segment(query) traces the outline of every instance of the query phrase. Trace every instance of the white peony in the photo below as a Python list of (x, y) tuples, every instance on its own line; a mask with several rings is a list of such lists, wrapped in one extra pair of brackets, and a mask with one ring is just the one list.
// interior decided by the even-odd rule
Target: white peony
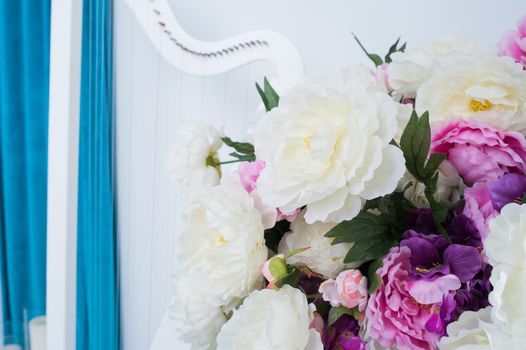
[(458, 320), (448, 325), (447, 330), (448, 336), (442, 337), (438, 344), (439, 350), (489, 350), (493, 349), (497, 350), (498, 349), (490, 346), (490, 335), (488, 333), (486, 325), (491, 323), (491, 307), (486, 307), (488, 308), (478, 310), (477, 312), (470, 311), (466, 311), (462, 313)]
[(455, 57), (443, 61), (440, 67), (433, 72), (433, 76), (418, 89), (415, 109), (420, 114), (428, 110), (430, 114), (430, 121), (435, 125), (441, 125), (448, 122), (453, 118), (472, 119), (483, 122), (501, 130), (526, 131), (526, 74), (521, 65), (516, 63), (510, 57), (479, 58)]
[(495, 322), (500, 324), (505, 332), (514, 338), (521, 337), (526, 340), (526, 300), (525, 296), (526, 286), (526, 205), (520, 205), (513, 203), (505, 206), (501, 211), (500, 215), (489, 222), (489, 235), (484, 242), (485, 251), (493, 268), (490, 280), (494, 288), (489, 297), (490, 302), (493, 307), (492, 315)]
[(398, 97), (411, 98), (416, 97), (416, 93), (422, 84), (432, 76), (433, 69), (446, 57), (453, 55), (479, 57), (477, 58), (496, 56), (489, 48), (483, 46), (476, 41), (458, 37), (460, 38), (441, 39), (433, 41), (422, 47), (414, 50), (409, 50), (405, 52), (397, 52), (392, 55), (392, 61), (387, 68), (387, 73), (390, 85), (394, 90)]
[[(437, 189), (434, 196), (436, 200), (448, 204), (453, 204), (459, 201), (463, 193), (465, 186), (462, 179), (456, 170), (449, 161), (444, 160), (439, 167)], [(406, 199), (419, 208), (429, 207), (429, 203), (425, 195), (425, 186), (414, 178), (408, 171), (401, 180), (398, 187), (400, 191), (405, 189), (404, 195)]]
[(326, 74), (323, 79), (306, 77), (294, 88), (288, 91), (281, 97), (279, 107), (275, 108), (259, 121), (254, 136), (256, 156), (267, 163), (258, 180), (258, 192), (265, 204), (289, 212), (307, 205), (305, 219), (309, 224), (316, 221), (337, 222), (351, 219), (359, 213), (363, 201), (392, 192), (405, 171), (405, 165), (402, 153), (398, 148), (389, 144), (397, 132), (397, 106), (388, 95), (362, 85), (360, 77), (357, 83), (345, 78), (348, 74)]
[(298, 289), (286, 285), (279, 290), (267, 289), (253, 292), (245, 300), (243, 304), (233, 315), (231, 319), (222, 327), (217, 339), (217, 350), (323, 350), (320, 334), (309, 327), (313, 319), (312, 309), (308, 306), (306, 296)]
[(205, 296), (195, 288), (194, 282), (183, 273), (178, 274), (174, 282), (173, 296), (173, 300), (169, 310), (169, 316), (173, 323), (178, 336), (182, 341), (191, 344), (191, 350), (214, 350), (216, 347), (216, 338), (222, 325), (226, 322), (226, 318), (220, 307), (210, 305), (206, 300)]
[(350, 267), (355, 267), (355, 265), (346, 265), (343, 261), (346, 255), (353, 244), (343, 243), (332, 245), (331, 244), (334, 239), (323, 236), (336, 225), (329, 223), (316, 222), (312, 224), (306, 224), (302, 213), (296, 220), (291, 224), (291, 232), (286, 233), (280, 242), (278, 249), (279, 254), (285, 254), (296, 249), (309, 247), (310, 248), (287, 259), (287, 263), (294, 264), (299, 263), (305, 265), (317, 273), (322, 275), (327, 278), (334, 278), (344, 269)]
[(217, 152), (223, 143), (221, 139), (222, 135), (216, 128), (209, 124), (195, 121), (190, 122), (186, 121), (176, 130), (175, 137), (175, 143), (170, 150), (166, 162), (166, 166), (168, 174), (179, 186), (194, 187), (205, 185), (218, 185), (221, 173)]
[(208, 188), (197, 189), (189, 194), (184, 209), (184, 225), (178, 247), (178, 257), (181, 268), (191, 276), (196, 288), (206, 296), (209, 303), (216, 306), (228, 304), (235, 298), (241, 298), (261, 285), (261, 268), (266, 260), (268, 252), (264, 240), (264, 232), (261, 215), (254, 207), (251, 197), (234, 178), (224, 177), (219, 186)]

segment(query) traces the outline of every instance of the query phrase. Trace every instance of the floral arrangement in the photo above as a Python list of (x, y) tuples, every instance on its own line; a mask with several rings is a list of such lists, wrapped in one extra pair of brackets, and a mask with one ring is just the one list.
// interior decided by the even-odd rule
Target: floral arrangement
[(497, 51), (466, 39), (439, 40), (410, 51), (397, 40), (384, 58), (369, 52), (355, 39), (374, 64), (374, 69), (357, 64), (341, 71), (309, 74), (293, 88), (278, 95), (266, 78), (262, 87), (256, 84), (266, 110), (243, 142), (236, 142), (208, 123), (186, 122), (176, 133), (177, 144), (168, 162), (170, 174), (184, 192), (183, 227), (177, 246), (178, 271), (175, 275), (173, 299), (170, 316), (181, 339), (196, 349), (354, 350), (373, 349), (526, 349), (526, 206), (526, 46), (526, 16), (515, 31), (505, 33)]

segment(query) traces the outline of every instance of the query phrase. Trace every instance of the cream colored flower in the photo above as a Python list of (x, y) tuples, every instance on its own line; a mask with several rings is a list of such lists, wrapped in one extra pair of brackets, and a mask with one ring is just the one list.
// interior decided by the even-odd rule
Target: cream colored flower
[[(449, 161), (444, 160), (439, 167), (438, 187), (435, 193), (434, 198), (439, 201), (448, 204), (453, 204), (460, 200), (464, 190), (465, 186), (462, 179), (456, 170)], [(405, 189), (404, 195), (406, 199), (419, 208), (429, 207), (429, 203), (425, 195), (425, 186), (414, 178), (408, 171), (400, 181), (398, 188), (400, 191)], [(409, 189), (405, 187), (410, 186)]]
[(480, 58), (455, 57), (443, 61), (440, 67), (434, 71), (432, 77), (423, 84), (417, 92), (416, 109), (419, 114), (429, 111), (431, 124), (442, 125), (453, 119), (460, 118), (467, 120), (472, 119), (486, 123), (500, 130), (526, 131), (526, 74), (521, 66), (508, 57)]
[(493, 306), (492, 316), (495, 322), (501, 325), (504, 331), (512, 337), (526, 337), (526, 300), (525, 296), (526, 286), (526, 205), (520, 205), (513, 203), (505, 206), (501, 211), (500, 215), (489, 222), (489, 233), (484, 242), (485, 251), (493, 268), (490, 280), (494, 288), (489, 297), (490, 302)]
[(334, 224), (317, 222), (307, 225), (302, 214), (291, 224), (291, 231), (284, 235), (278, 247), (278, 252), (284, 254), (296, 249), (309, 247), (310, 248), (287, 259), (288, 264), (295, 264), (299, 263), (305, 265), (317, 273), (322, 275), (327, 278), (334, 278), (343, 270), (347, 267), (354, 267), (357, 265), (352, 265), (344, 264), (343, 260), (353, 244), (344, 243), (331, 245), (334, 238), (328, 238), (324, 236), (327, 232), (335, 226)]
[(398, 148), (389, 144), (397, 132), (397, 107), (389, 96), (361, 84), (361, 77), (356, 84), (344, 74), (326, 74), (323, 79), (307, 77), (294, 88), (286, 92), (280, 99), (280, 106), (274, 109), (258, 122), (254, 139), (257, 158), (267, 163), (258, 180), (258, 192), (265, 204), (289, 212), (306, 205), (305, 219), (309, 224), (316, 221), (337, 222), (351, 219), (359, 213), (363, 201), (392, 192), (405, 171), (405, 165), (402, 153)]
[(271, 350), (323, 350), (320, 334), (309, 327), (313, 319), (312, 309), (308, 306), (306, 296), (298, 289), (286, 285), (279, 290), (267, 289), (253, 292), (245, 300), (242, 306), (235, 312), (230, 320), (222, 327), (217, 339), (218, 350)]
[(232, 299), (245, 297), (250, 292), (260, 286), (262, 279), (260, 271), (267, 258), (268, 253), (264, 239), (264, 231), (260, 214), (254, 207), (251, 197), (234, 178), (225, 177), (219, 186), (198, 189), (190, 193), (186, 202), (184, 212), (184, 225), (178, 247), (178, 257), (181, 269), (188, 272), (196, 289), (207, 297), (207, 302), (215, 306), (220, 306), (230, 303)]
[(483, 46), (476, 41), (470, 39), (457, 37), (459, 38), (441, 39), (433, 41), (420, 48), (403, 52), (397, 52), (392, 55), (392, 61), (387, 68), (387, 72), (389, 83), (399, 98), (412, 98), (416, 97), (416, 93), (420, 86), (431, 77), (434, 69), (441, 64), (442, 60), (451, 55), (462, 56), (470, 56), (478, 58), (495, 57), (495, 53), (488, 48)]
[(217, 185), (220, 179), (220, 175), (219, 159), (216, 153), (223, 143), (221, 139), (222, 135), (216, 128), (209, 124), (203, 122), (191, 121), (186, 121), (176, 130), (175, 137), (175, 143), (170, 150), (166, 162), (166, 166), (168, 174), (175, 182), (177, 185), (187, 187), (196, 187), (204, 185), (210, 186)]
[(485, 328), (485, 324), (491, 324), (491, 307), (488, 307), (477, 312), (469, 311), (464, 311), (458, 320), (448, 325), (447, 330), (448, 336), (443, 337), (438, 344), (439, 350), (486, 350), (499, 349), (490, 346), (490, 336)]
[(179, 339), (191, 345), (191, 350), (215, 350), (216, 346), (216, 338), (222, 326), (227, 320), (220, 307), (210, 305), (207, 301), (205, 296), (195, 288), (194, 282), (183, 273), (178, 274), (174, 282), (173, 295), (173, 300), (169, 310), (169, 316), (173, 322)]

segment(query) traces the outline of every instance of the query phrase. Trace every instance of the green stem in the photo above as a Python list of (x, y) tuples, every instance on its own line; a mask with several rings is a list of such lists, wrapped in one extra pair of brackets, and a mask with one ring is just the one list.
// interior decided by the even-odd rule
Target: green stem
[(246, 160), (239, 159), (237, 160), (233, 160), (221, 162), (220, 161), (219, 165), (222, 165), (234, 163), (243, 162), (248, 161)]

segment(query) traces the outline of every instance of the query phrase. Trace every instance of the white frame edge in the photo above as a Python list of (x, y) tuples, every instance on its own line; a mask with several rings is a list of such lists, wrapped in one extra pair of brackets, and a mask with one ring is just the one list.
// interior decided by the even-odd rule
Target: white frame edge
[(60, 350), (76, 349), (76, 263), (77, 221), (78, 165), (79, 119), (82, 28), (82, 0), (52, 0), (51, 17), (50, 72), (48, 150), (47, 248), (47, 294), (46, 298), (47, 320), (47, 349)]

